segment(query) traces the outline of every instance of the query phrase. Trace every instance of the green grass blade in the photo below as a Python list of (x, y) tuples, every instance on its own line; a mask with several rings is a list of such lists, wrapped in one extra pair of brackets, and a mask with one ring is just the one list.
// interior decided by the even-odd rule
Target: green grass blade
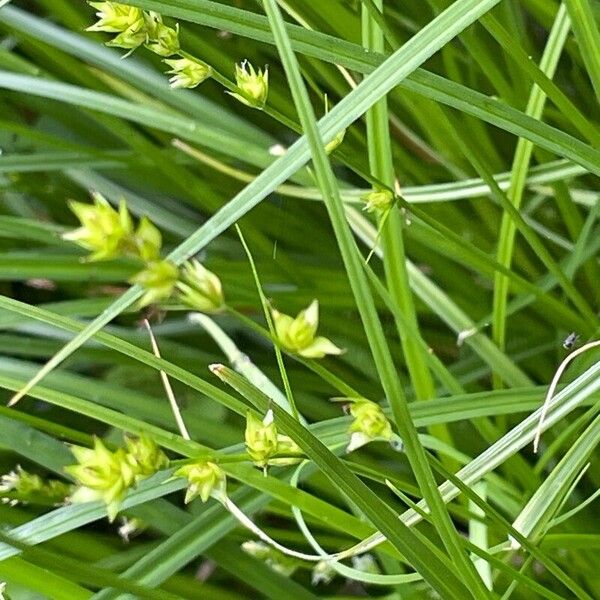
[[(553, 28), (548, 39), (540, 65), (541, 70), (548, 75), (553, 76), (571, 25), (564, 4), (557, 14)], [(519, 139), (513, 161), (511, 184), (508, 194), (508, 198), (515, 208), (519, 209), (522, 201), (525, 184), (525, 180), (534, 146), (530, 141)], [(492, 327), (494, 341), (503, 349), (506, 341), (506, 309), (509, 283), (503, 275), (497, 274), (495, 278)], [(516, 230), (515, 222), (506, 211), (503, 216), (499, 237), (497, 252), (497, 261), (503, 265), (509, 267), (512, 261)], [(533, 85), (529, 98), (526, 113), (537, 119), (541, 119), (546, 101), (546, 95), (539, 86)], [(496, 385), (501, 385), (500, 381), (496, 378)]]

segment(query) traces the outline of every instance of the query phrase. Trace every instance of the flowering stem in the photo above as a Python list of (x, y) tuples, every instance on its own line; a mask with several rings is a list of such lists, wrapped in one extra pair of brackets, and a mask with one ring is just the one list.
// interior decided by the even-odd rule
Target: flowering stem
[[(303, 517), (301, 510), (297, 507), (292, 505), (291, 509), (298, 526), (304, 536), (310, 544), (320, 556), (322, 560), (337, 562), (344, 559), (363, 554), (374, 546), (372, 536), (361, 541), (347, 549), (334, 554), (327, 554), (310, 531)], [(297, 487), (300, 474), (303, 469), (310, 461), (304, 461), (296, 469), (290, 481), (290, 486)], [(342, 444), (336, 447), (342, 447), (346, 444)], [(335, 450), (336, 445), (329, 450)]]
[[(276, 120), (296, 133), (302, 135), (302, 130), (300, 125), (277, 110), (268, 106), (264, 106), (261, 110)], [(244, 95), (243, 91), (229, 79), (212, 67), (211, 68), (211, 77), (226, 89), (231, 92)], [(205, 63), (184, 50), (180, 50), (179, 53), (180, 56), (196, 63), (205, 65)]]
[(273, 539), (240, 510), (241, 509), (226, 496), (217, 498), (228, 511), (244, 526), (264, 542), (288, 556), (294, 557), (303, 560), (313, 562), (319, 562), (325, 559), (335, 560), (335, 555), (328, 555), (322, 556), (319, 554), (315, 555), (302, 553), (286, 547), (280, 544)]

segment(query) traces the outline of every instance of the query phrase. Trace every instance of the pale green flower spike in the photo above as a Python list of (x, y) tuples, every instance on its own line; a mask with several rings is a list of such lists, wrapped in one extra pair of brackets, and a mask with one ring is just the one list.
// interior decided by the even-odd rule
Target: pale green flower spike
[(114, 2), (88, 2), (91, 6), (97, 9), (96, 15), (99, 19), (95, 24), (87, 28), (87, 31), (99, 31), (119, 34), (105, 44), (108, 46), (124, 48), (132, 51), (146, 42), (147, 38), (146, 25), (144, 14), (141, 9)]
[(170, 86), (175, 89), (180, 88), (194, 88), (212, 75), (212, 68), (207, 64), (197, 61), (190, 60), (185, 57), (180, 59), (166, 59), (164, 62), (172, 68), (167, 73), (174, 75), (169, 80)]
[(75, 503), (101, 500), (106, 504), (109, 520), (113, 521), (117, 514), (121, 503), (130, 487), (136, 482), (136, 470), (128, 461), (126, 452), (121, 448), (114, 452), (109, 451), (98, 437), (94, 439), (94, 449), (74, 446), (71, 449), (79, 464), (65, 467), (65, 471), (75, 479), (79, 486), (71, 498), (71, 502)]
[(360, 197), (366, 204), (363, 210), (370, 212), (385, 212), (391, 207), (394, 201), (394, 195), (390, 190), (384, 189), (375, 189)]
[(226, 92), (247, 106), (261, 110), (264, 108), (268, 94), (268, 68), (255, 70), (253, 66), (245, 59), (240, 65), (236, 64), (235, 69), (236, 84), (241, 93)]
[(97, 10), (96, 14), (98, 21), (93, 25), (87, 28), (86, 31), (99, 32), (120, 33), (127, 30), (141, 20), (143, 23), (143, 11), (139, 8), (125, 5), (115, 2), (106, 1), (102, 2), (88, 2), (91, 6)]
[(186, 504), (190, 502), (198, 496), (202, 502), (206, 502), (210, 496), (221, 502), (226, 496), (226, 478), (225, 474), (217, 464), (204, 460), (196, 463), (185, 465), (175, 471), (174, 476), (187, 478), (188, 482), (188, 486), (185, 499)]
[(65, 471), (73, 477), (79, 486), (69, 499), (74, 503), (103, 500), (107, 508), (108, 517), (111, 522), (115, 519), (121, 504), (129, 489), (138, 482), (168, 465), (168, 459), (150, 438), (144, 437), (137, 440), (127, 440), (129, 451), (120, 448), (114, 452), (109, 451), (99, 438), (94, 438), (94, 449), (72, 446), (71, 450), (79, 464), (65, 467)]
[(118, 213), (104, 197), (99, 194), (93, 194), (94, 204), (86, 204), (74, 201), (69, 201), (69, 207), (82, 224), (80, 228), (62, 235), (63, 239), (74, 242), (86, 249), (93, 252), (86, 260), (95, 261), (117, 257), (126, 252), (130, 244), (133, 231), (133, 223), (124, 200), (120, 201)]
[(146, 216), (141, 218), (135, 231), (133, 221), (124, 199), (119, 202), (119, 208), (118, 213), (100, 193), (93, 193), (94, 204), (86, 204), (74, 201), (69, 201), (69, 206), (81, 223), (81, 228), (63, 234), (63, 239), (75, 242), (82, 247), (94, 252), (86, 260), (94, 261), (125, 256), (132, 256), (140, 258), (145, 262), (154, 261), (159, 258), (162, 244), (162, 237), (160, 232)]
[(143, 20), (140, 20), (132, 25), (127, 29), (113, 38), (111, 41), (106, 42), (106, 46), (113, 47), (122, 48), (130, 50), (123, 58), (125, 58), (130, 55), (133, 51), (146, 42), (147, 38), (146, 26)]
[(273, 413), (270, 409), (262, 421), (249, 411), (246, 420), (245, 438), (246, 448), (255, 465), (266, 469), (272, 456), (276, 454), (278, 449), (278, 438), (277, 429), (273, 419)]
[(136, 438), (125, 438), (128, 460), (136, 472), (136, 481), (143, 479), (152, 475), (158, 471), (168, 466), (169, 462), (167, 457), (153, 439), (144, 434)]
[(391, 426), (381, 407), (374, 402), (363, 398), (363, 399), (354, 400), (350, 405), (350, 412), (354, 419), (349, 429), (351, 435), (350, 442), (347, 447), (346, 451), (350, 452), (375, 439), (379, 439), (390, 441), (392, 437), (392, 431)]
[(179, 24), (174, 28), (169, 27), (163, 23), (161, 15), (152, 11), (145, 15), (147, 35), (146, 47), (153, 52), (161, 56), (166, 57), (170, 56), (179, 52), (180, 48), (179, 39)]
[(192, 260), (187, 262), (182, 266), (181, 273), (181, 278), (176, 285), (178, 292), (178, 299), (184, 304), (190, 308), (206, 313), (215, 313), (221, 311), (224, 306), (224, 300), (221, 282), (217, 275), (207, 269), (198, 260)]
[(0, 478), (0, 496), (5, 497), (7, 494), (15, 503), (20, 502), (40, 502), (53, 504), (55, 505), (63, 503), (65, 499), (72, 491), (72, 486), (62, 481), (53, 479), (45, 480), (38, 475), (27, 472), (22, 467), (18, 465), (15, 470), (5, 475)]
[(308, 308), (300, 312), (295, 318), (281, 313), (274, 309), (271, 309), (276, 335), (279, 342), (285, 349), (306, 358), (321, 358), (327, 355), (339, 355), (344, 351), (335, 345), (327, 338), (316, 335), (319, 317), (318, 312), (318, 301), (314, 300)]
[(179, 273), (177, 268), (174, 264), (167, 260), (162, 260), (149, 263), (146, 268), (138, 273), (129, 280), (131, 284), (139, 284), (144, 288), (145, 292), (138, 302), (138, 308), (166, 300), (170, 297), (175, 287)]
[(135, 234), (135, 243), (139, 257), (146, 262), (157, 260), (160, 256), (160, 252), (162, 245), (162, 235), (156, 226), (144, 215), (139, 222)]

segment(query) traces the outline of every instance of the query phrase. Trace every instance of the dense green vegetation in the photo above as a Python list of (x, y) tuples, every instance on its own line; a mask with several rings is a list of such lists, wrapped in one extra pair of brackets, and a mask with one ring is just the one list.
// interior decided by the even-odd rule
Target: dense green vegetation
[(0, 583), (0, 595), (13, 600), (134, 598), (228, 600), (241, 598), (298, 599), (586, 599), (600, 598), (599, 464), (594, 460), (600, 435), (600, 109), (600, 4), (595, 0), (128, 0), (122, 3), (75, 0), (0, 0), (0, 385), (4, 401), (0, 408)]

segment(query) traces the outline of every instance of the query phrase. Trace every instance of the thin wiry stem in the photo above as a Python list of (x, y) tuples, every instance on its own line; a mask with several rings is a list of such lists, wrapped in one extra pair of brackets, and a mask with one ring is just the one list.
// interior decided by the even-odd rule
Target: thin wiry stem
[[(191, 437), (187, 429), (169, 380), (167, 375), (164, 371), (160, 370), (160, 376), (179, 430), (182, 437), (186, 440), (191, 440)], [(154, 335), (150, 325), (146, 318), (143, 322), (148, 331), (153, 352), (156, 357), (161, 358), (160, 352)]]
[(568, 365), (573, 360), (578, 356), (595, 347), (600, 346), (600, 339), (586, 344), (573, 352), (566, 357), (560, 365), (556, 372), (548, 390), (543, 406), (533, 442), (533, 447), (534, 453), (537, 453), (540, 439), (547, 411), (553, 397), (560, 378)]

